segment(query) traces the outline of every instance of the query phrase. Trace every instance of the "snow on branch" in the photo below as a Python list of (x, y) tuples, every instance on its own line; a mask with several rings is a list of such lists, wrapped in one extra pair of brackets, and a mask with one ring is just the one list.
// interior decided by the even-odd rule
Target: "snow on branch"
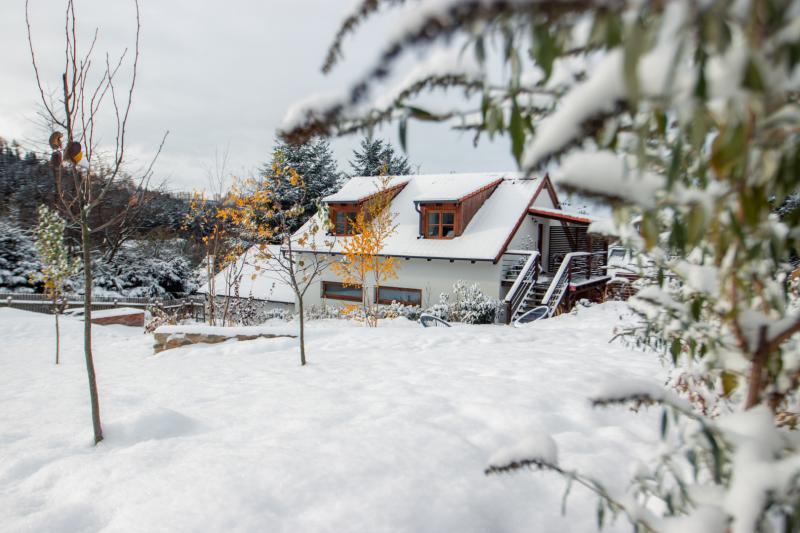
[(342, 22), (326, 54), (326, 58), (321, 69), (324, 74), (330, 72), (342, 56), (341, 50), (344, 39), (349, 35), (355, 33), (355, 30), (367, 19), (378, 11), (382, 5), (393, 7), (404, 4), (406, 0), (360, 0), (348, 16)]
[(623, 52), (618, 49), (610, 52), (603, 58), (587, 80), (577, 85), (562, 99), (557, 110), (539, 124), (536, 135), (526, 148), (523, 157), (524, 168), (533, 168), (542, 161), (560, 152), (582, 134), (584, 123), (596, 117), (612, 113), (616, 105), (625, 95), (625, 84), (623, 74)]
[(658, 191), (662, 188), (663, 179), (653, 173), (636, 171), (626, 167), (625, 160), (609, 151), (579, 151), (570, 154), (564, 158), (560, 175), (553, 175), (559, 184), (567, 189), (615, 201), (620, 200), (638, 205), (645, 208), (655, 207)]
[[(306, 113), (291, 116), (292, 120), (284, 120), (281, 137), (288, 142), (301, 143), (316, 135), (329, 135), (334, 128), (342, 113), (365, 101), (374, 82), (386, 78), (391, 74), (395, 63), (412, 47), (427, 45), (447, 39), (467, 28), (476, 24), (494, 20), (503, 15), (539, 13), (543, 15), (565, 11), (584, 12), (596, 6), (594, 1), (579, 1), (566, 3), (561, 0), (423, 0), (415, 4), (394, 38), (390, 40), (367, 73), (354, 83), (342, 100), (323, 108), (306, 109)], [(334, 59), (340, 54), (341, 38), (351, 32), (359, 21), (375, 12), (379, 4), (366, 1), (357, 8), (353, 17), (346, 19), (340, 31), (341, 35), (331, 47)], [(625, 2), (611, 1), (606, 3), (621, 7)]]
[(290, 107), (284, 117), (281, 128), (283, 138), (288, 142), (300, 143), (314, 135), (346, 134), (377, 125), (383, 122), (410, 115), (423, 120), (446, 120), (453, 117), (453, 113), (434, 113), (404, 104), (407, 100), (425, 91), (435, 88), (447, 89), (454, 87), (461, 87), (469, 91), (481, 88), (484, 82), (484, 74), (481, 67), (473, 57), (447, 47), (434, 52), (425, 60), (416, 65), (402, 80), (369, 105), (363, 106), (369, 96), (368, 86), (356, 86), (352, 90), (313, 96)]
[(489, 459), (490, 466), (488, 470), (506, 471), (512, 470), (528, 466), (536, 466), (541, 468), (543, 464), (557, 464), (558, 449), (554, 440), (548, 435), (535, 435), (525, 439), (514, 445), (502, 448), (495, 452)]
[(590, 490), (598, 497), (598, 526), (602, 528), (607, 510), (614, 516), (623, 513), (633, 525), (643, 531), (652, 532), (656, 531), (651, 524), (654, 520), (652, 514), (634, 502), (625, 501), (610, 492), (601, 482), (575, 471), (565, 469), (557, 464), (557, 448), (553, 438), (540, 435), (523, 441), (516, 445), (502, 449), (493, 454), (488, 467), (484, 471), (485, 475), (512, 473), (521, 469), (544, 470), (558, 474), (567, 481), (562, 504), (562, 513), (565, 512), (565, 504), (573, 482)]
[(711, 427), (694, 410), (688, 402), (667, 390), (660, 384), (649, 381), (630, 379), (613, 379), (601, 385), (590, 401), (593, 407), (602, 407), (625, 404), (632, 404), (637, 406), (646, 405), (661, 405), (671, 407), (687, 417), (698, 421), (705, 427)]

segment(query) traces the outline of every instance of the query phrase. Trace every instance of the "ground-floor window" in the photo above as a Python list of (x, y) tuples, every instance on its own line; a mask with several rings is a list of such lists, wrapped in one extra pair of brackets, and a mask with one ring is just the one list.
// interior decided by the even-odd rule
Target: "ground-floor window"
[(322, 281), (322, 294), (323, 298), (344, 300), (353, 301), (362, 301), (362, 287), (357, 285), (351, 285), (345, 286), (342, 282)]
[(419, 306), (422, 302), (422, 292), (418, 289), (391, 287), (379, 287), (377, 297), (377, 301), (381, 304), (390, 304), (394, 301), (407, 305)]

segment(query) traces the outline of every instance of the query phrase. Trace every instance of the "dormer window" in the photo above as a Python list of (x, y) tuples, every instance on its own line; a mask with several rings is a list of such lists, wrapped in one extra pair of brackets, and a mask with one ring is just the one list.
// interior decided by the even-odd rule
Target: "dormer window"
[(357, 215), (357, 210), (355, 206), (347, 206), (349, 207), (335, 208), (331, 207), (331, 217), (333, 225), (333, 230), (335, 235), (339, 236), (354, 235), (354, 225)]
[[(370, 201), (382, 192), (375, 190), (376, 183), (374, 178), (353, 178), (350, 183), (368, 180), (367, 183), (362, 184), (352, 193), (344, 190), (324, 198), (324, 203), (328, 206), (331, 229), (331, 233), (336, 236), (355, 236), (355, 222), (359, 213), (363, 211), (369, 221)], [(405, 186), (409, 182), (404, 182), (394, 185), (385, 190), (393, 199)]]
[(359, 210), (363, 208), (361, 204), (357, 203), (328, 203), (331, 228), (332, 234), (336, 236), (351, 236), (355, 234), (354, 226)]
[(427, 239), (452, 239), (461, 236), (472, 219), (503, 179), (498, 179), (459, 197), (454, 195), (448, 198), (444, 194), (440, 197), (419, 198), (415, 200), (416, 208), (420, 215), (420, 230), (419, 237)]
[(447, 239), (455, 237), (456, 233), (456, 212), (454, 207), (449, 209), (441, 209), (427, 210), (427, 222), (425, 232), (426, 238), (441, 239)]

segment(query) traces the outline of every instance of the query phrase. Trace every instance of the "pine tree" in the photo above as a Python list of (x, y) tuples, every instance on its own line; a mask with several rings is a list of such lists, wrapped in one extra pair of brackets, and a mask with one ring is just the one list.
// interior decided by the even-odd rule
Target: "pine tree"
[(30, 233), (17, 226), (4, 220), (0, 220), (0, 289), (12, 292), (35, 292), (35, 282), (36, 274), (41, 270), (41, 264), (37, 257)]
[(277, 141), (272, 153), (272, 161), (261, 169), (261, 176), (269, 176), (273, 174), (275, 163), (280, 163), (284, 171), (281, 175), (289, 175), (288, 169), (292, 169), (302, 177), (305, 184), (306, 190), (301, 194), (298, 189), (287, 182), (281, 185), (279, 193), (285, 208), (294, 204), (302, 197), (303, 212), (292, 225), (299, 228), (316, 210), (316, 205), (320, 199), (335, 192), (339, 186), (341, 175), (331, 149), (329, 140), (319, 138), (300, 145), (294, 145)]
[(68, 248), (64, 242), (64, 235), (66, 223), (57, 213), (42, 205), (38, 208), (38, 225), (35, 231), (35, 244), (42, 261), (41, 277), (45, 287), (45, 293), (52, 298), (55, 319), (56, 339), (56, 354), (55, 363), (59, 364), (60, 343), (59, 326), (58, 318), (59, 310), (58, 302), (70, 277), (76, 272), (79, 263), (71, 257)]
[(365, 137), (360, 144), (360, 149), (354, 150), (353, 159), (350, 163), (353, 170), (352, 176), (373, 176), (386, 175), (390, 176), (407, 175), (411, 173), (411, 168), (406, 157), (396, 153), (392, 145), (381, 139), (372, 139)]

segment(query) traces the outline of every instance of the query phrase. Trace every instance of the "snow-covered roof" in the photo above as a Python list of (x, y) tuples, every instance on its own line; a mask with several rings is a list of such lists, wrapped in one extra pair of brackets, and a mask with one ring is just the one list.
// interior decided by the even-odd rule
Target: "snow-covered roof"
[[(456, 201), (471, 193), (489, 185), (503, 178), (522, 178), (520, 174), (512, 172), (504, 173), (471, 173), (401, 176), (393, 177), (389, 183), (390, 187), (404, 184), (415, 178), (419, 178), (421, 192), (411, 200), (417, 202), (447, 202)], [(324, 198), (323, 201), (332, 203), (343, 202), (355, 202), (363, 200), (378, 191), (381, 177), (353, 177), (338, 192)]]
[(595, 218), (585, 214), (570, 212), (566, 210), (542, 207), (537, 207), (529, 208), (529, 213), (557, 219), (587, 224), (589, 224), (595, 220)]
[[(392, 201), (390, 208), (395, 215), (396, 231), (388, 238), (381, 254), (391, 256), (481, 260), (495, 260), (502, 252), (512, 234), (534, 198), (541, 179), (523, 179), (516, 173), (484, 173), (480, 174), (452, 174), (400, 176), (397, 183), (408, 182)], [(502, 180), (468, 224), (460, 236), (450, 239), (424, 239), (420, 237), (420, 217), (414, 202), (456, 200), (497, 181)], [(376, 189), (377, 178), (353, 178), (343, 189), (347, 194), (325, 198), (353, 198), (358, 194), (372, 194)], [(315, 237), (318, 251), (325, 248), (319, 245), (334, 238), (324, 234), (325, 230), (321, 229)], [(342, 244), (348, 237), (340, 237), (335, 239), (331, 252), (340, 253)], [(308, 222), (296, 235), (306, 233), (312, 222)]]
[[(380, 177), (353, 177), (337, 192), (324, 198), (323, 202), (340, 203), (348, 203), (361, 201), (378, 192), (380, 183)], [(408, 181), (407, 176), (396, 176), (391, 178), (388, 183), (389, 188), (401, 185)]]
[[(295, 294), (291, 287), (275, 272), (270, 268), (274, 264), (274, 259), (265, 260), (260, 257), (258, 246), (254, 246), (238, 258), (236, 262), (226, 267), (215, 276), (215, 288), (217, 296), (236, 296), (234, 279), (229, 286), (226, 280), (232, 268), (237, 273), (241, 268), (239, 290), (238, 297), (245, 298), (254, 297), (254, 299), (282, 303), (295, 303)], [(273, 256), (280, 253), (280, 247), (276, 245), (267, 246), (269, 254)], [(208, 295), (209, 289), (207, 282), (197, 292)]]

